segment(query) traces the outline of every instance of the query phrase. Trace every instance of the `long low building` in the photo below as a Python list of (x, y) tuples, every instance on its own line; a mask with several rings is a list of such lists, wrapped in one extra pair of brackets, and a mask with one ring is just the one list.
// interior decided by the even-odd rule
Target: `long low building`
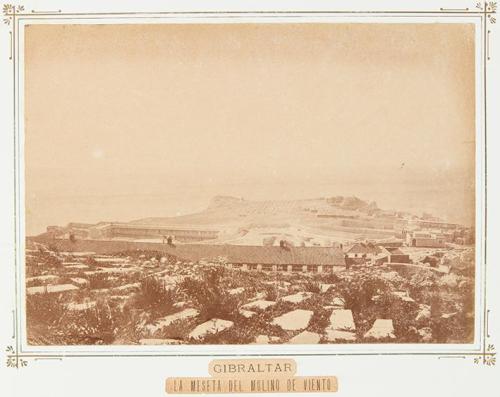
[(326, 247), (254, 246), (228, 245), (217, 245), (186, 244), (167, 248), (168, 253), (186, 261), (198, 262), (203, 260), (207, 261), (222, 260), (232, 267), (247, 270), (280, 271), (329, 272), (345, 269), (346, 265), (343, 252), (340, 248)]
[(166, 240), (170, 237), (173, 240), (183, 242), (192, 242), (217, 239), (219, 235), (219, 230), (195, 226), (148, 225), (142, 224), (110, 222), (101, 222), (96, 224), (71, 223), (64, 227), (51, 226), (47, 228), (47, 232), (56, 235), (72, 235), (79, 238), (100, 239), (111, 239), (118, 238), (134, 240), (137, 239), (149, 239)]
[(319, 272), (332, 272), (346, 269), (346, 263), (342, 249), (334, 247), (302, 247), (280, 246), (254, 246), (203, 244), (173, 244), (163, 243), (110, 240), (79, 239), (73, 240), (67, 239), (51, 238), (47, 235), (28, 238), (33, 241), (46, 244), (61, 252), (92, 252), (98, 254), (106, 254), (110, 255), (133, 251), (150, 251), (159, 252), (171, 255), (184, 262), (224, 262), (231, 267), (246, 270), (279, 271)]
[(206, 228), (202, 228), (194, 226), (184, 227), (156, 225), (147, 225), (124, 223), (108, 223), (95, 225), (89, 229), (89, 238), (115, 238), (119, 237), (124, 238), (164, 238), (171, 237), (175, 240), (180, 241), (198, 241), (215, 239), (219, 236), (219, 231)]

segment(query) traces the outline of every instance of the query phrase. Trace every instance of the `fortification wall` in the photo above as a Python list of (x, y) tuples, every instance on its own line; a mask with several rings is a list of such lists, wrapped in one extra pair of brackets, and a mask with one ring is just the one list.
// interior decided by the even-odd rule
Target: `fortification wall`
[(165, 243), (142, 242), (107, 240), (92, 240), (78, 239), (74, 242), (67, 239), (55, 239), (40, 237), (33, 237), (27, 239), (42, 243), (48, 246), (53, 247), (59, 251), (70, 252), (94, 252), (98, 254), (110, 254), (123, 251), (142, 250), (147, 250), (165, 252), (171, 252), (172, 249)]

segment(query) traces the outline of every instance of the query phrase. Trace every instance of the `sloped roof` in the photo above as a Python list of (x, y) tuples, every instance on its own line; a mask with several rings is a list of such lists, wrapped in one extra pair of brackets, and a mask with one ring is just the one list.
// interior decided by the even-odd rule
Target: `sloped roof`
[(360, 254), (378, 254), (384, 252), (383, 248), (378, 246), (371, 243), (355, 243), (347, 252), (347, 253)]
[(225, 258), (229, 263), (285, 265), (291, 264), (300, 265), (326, 265), (345, 266), (345, 260), (342, 250), (338, 248), (328, 247), (297, 247), (259, 246), (223, 245), (189, 244), (168, 247), (165, 251), (181, 259), (192, 261), (208, 260), (214, 260), (221, 257)]

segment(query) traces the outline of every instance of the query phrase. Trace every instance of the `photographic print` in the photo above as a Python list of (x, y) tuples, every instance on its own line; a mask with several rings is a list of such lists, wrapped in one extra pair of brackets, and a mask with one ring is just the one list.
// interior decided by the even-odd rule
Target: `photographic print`
[(217, 23), (106, 24), (27, 24), (24, 33), (25, 306), (27, 342), (34, 346), (100, 345), (401, 344), (471, 344), (475, 341), (476, 207), (476, 97), (474, 24), (465, 23)]

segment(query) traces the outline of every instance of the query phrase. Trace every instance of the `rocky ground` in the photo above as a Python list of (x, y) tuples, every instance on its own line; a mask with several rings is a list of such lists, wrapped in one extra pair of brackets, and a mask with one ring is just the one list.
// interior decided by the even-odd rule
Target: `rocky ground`
[(29, 245), (26, 256), (27, 264), (26, 278), (28, 341), (33, 344), (245, 344), (291, 343), (300, 344), (333, 343), (462, 343), (472, 342), (474, 323), (474, 263), (472, 250), (449, 251), (447, 263), (449, 272), (441, 272), (422, 266), (362, 266), (333, 274), (281, 273), (234, 270), (227, 267), (222, 257), (213, 263), (186, 263), (152, 252), (124, 252), (113, 255), (54, 252), (42, 245)]

